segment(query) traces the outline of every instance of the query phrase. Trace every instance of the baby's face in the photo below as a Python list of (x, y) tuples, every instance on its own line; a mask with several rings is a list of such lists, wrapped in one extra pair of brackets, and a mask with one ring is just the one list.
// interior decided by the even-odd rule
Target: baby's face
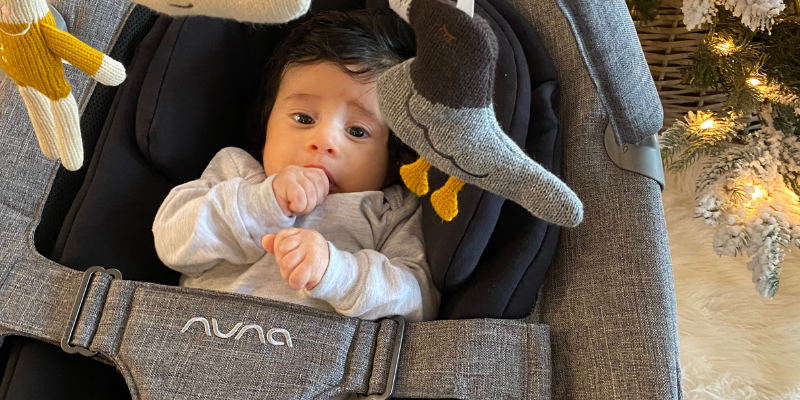
[(290, 66), (284, 73), (266, 129), (266, 141), (263, 153), (263, 164), (267, 177), (276, 174), (289, 165), (305, 167), (318, 167), (326, 171), (331, 182), (331, 193), (343, 193), (376, 190), (381, 189), (386, 181), (389, 158), (388, 147), (389, 129), (379, 110), (375, 83), (361, 83), (353, 79), (330, 61), (309, 65)]

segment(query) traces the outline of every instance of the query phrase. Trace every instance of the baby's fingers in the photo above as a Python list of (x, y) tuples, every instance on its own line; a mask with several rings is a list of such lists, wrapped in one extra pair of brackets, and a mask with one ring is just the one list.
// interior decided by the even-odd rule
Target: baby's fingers
[(302, 185), (298, 181), (293, 181), (288, 185), (287, 190), (287, 199), (289, 203), (289, 210), (296, 214), (298, 214), (305, 210), (307, 204), (307, 200), (305, 191)]
[(306, 176), (313, 182), (318, 195), (318, 200), (317, 204), (321, 204), (325, 197), (329, 194), (330, 186), (330, 182), (326, 174), (322, 169), (316, 168), (309, 168)]
[(306, 255), (306, 257), (300, 262), (298, 266), (291, 271), (287, 282), (293, 289), (298, 290), (302, 289), (306, 287), (314, 271), (314, 266), (313, 257)]
[(276, 238), (277, 234), (268, 234), (263, 237), (262, 238), (262, 246), (265, 250), (266, 251), (272, 254), (275, 254), (274, 245)]
[(296, 228), (287, 228), (279, 232), (276, 239), (274, 247), (274, 253), (278, 259), (283, 257), (300, 246), (302, 242), (302, 237), (298, 234), (300, 230)]
[(309, 214), (318, 204), (318, 197), (319, 199), (318, 191), (314, 184), (311, 180), (306, 177), (302, 177), (304, 178), (298, 179), (298, 183), (302, 186), (304, 193), (306, 201), (306, 206), (298, 213), (305, 214)]
[[(279, 259), (278, 263), (281, 275), (286, 282), (291, 284), (289, 279), (292, 273), (298, 266), (303, 260), (306, 256), (306, 252), (302, 249), (295, 249), (290, 252)], [(293, 286), (293, 288), (298, 289), (303, 287), (297, 288)]]

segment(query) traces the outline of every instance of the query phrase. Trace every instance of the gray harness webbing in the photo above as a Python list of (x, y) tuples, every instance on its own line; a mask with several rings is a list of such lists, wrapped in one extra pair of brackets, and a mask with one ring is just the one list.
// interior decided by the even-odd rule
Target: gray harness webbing
[[(403, 325), (393, 318), (373, 323), (300, 306), (241, 295), (115, 279), (108, 271), (98, 267), (84, 273), (39, 260), (34, 263), (22, 262), (0, 276), (0, 333), (27, 336), (59, 345), (69, 352), (79, 352), (115, 365), (124, 376), (135, 399), (253, 398), (300, 399), (325, 398), (349, 392), (385, 398), (394, 382), (394, 397), (485, 399), (542, 399), (550, 397), (549, 327), (512, 320), (452, 320), (408, 324), (403, 335), (397, 333)], [(399, 358), (393, 356), (401, 343)], [(78, 315), (72, 324), (71, 315)]]

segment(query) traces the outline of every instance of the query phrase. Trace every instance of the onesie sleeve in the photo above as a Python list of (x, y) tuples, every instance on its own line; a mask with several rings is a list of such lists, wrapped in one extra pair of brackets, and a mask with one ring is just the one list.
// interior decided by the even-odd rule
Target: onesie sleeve
[(261, 165), (242, 149), (227, 148), (220, 151), (209, 164), (199, 179), (180, 185), (172, 189), (157, 212), (153, 226), (156, 251), (164, 264), (173, 269), (195, 278), (218, 263), (224, 260), (234, 264), (252, 264), (266, 254), (260, 242), (263, 236), (294, 225), (295, 217), (288, 217), (283, 214), (275, 198), (272, 186), (274, 176), (267, 178)]
[(303, 289), (309, 296), (328, 301), (339, 314), (371, 320), (397, 315), (401, 315), (411, 322), (436, 319), (440, 296), (433, 284), (426, 256), (421, 224), (421, 208), (415, 194), (408, 192), (399, 208), (391, 211), (389, 217), (380, 219), (386, 224), (375, 231), (386, 237), (378, 250), (362, 250), (355, 253), (339, 250), (329, 241), (330, 259), (328, 269), (319, 284), (310, 291)]

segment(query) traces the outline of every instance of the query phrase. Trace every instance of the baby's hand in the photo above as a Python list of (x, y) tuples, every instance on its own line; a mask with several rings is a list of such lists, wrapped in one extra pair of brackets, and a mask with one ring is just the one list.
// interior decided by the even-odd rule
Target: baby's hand
[(272, 184), (275, 195), (279, 205), (284, 214), (288, 216), (300, 214), (309, 214), (317, 205), (321, 204), (329, 192), (330, 187), (330, 183), (324, 171), (318, 168), (307, 168), (296, 166), (288, 166), (277, 174)]
[(310, 291), (320, 282), (328, 267), (330, 257), (328, 243), (320, 233), (312, 229), (286, 228), (275, 234), (268, 234), (262, 238), (262, 246), (266, 251), (275, 255), (282, 276), (293, 289), (299, 290), (305, 287)]

